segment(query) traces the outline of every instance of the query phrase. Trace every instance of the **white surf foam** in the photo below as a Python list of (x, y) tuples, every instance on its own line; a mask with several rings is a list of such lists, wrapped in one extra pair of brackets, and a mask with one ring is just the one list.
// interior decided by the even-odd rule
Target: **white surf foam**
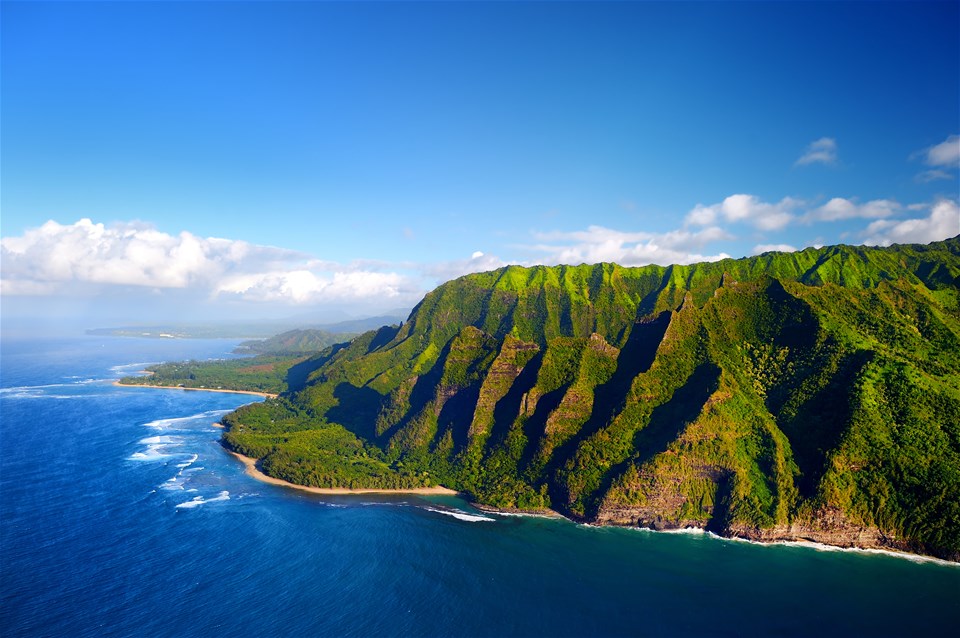
[(88, 394), (53, 394), (48, 391), (58, 388), (64, 389), (75, 388), (77, 384), (71, 383), (69, 384), (49, 384), (30, 386), (17, 386), (5, 388), (0, 388), (0, 398), (7, 399), (70, 399), (87, 398), (94, 395)]
[(138, 443), (146, 445), (171, 444), (177, 444), (182, 442), (182, 438), (168, 435), (158, 435), (141, 439)]
[(683, 535), (704, 536), (712, 533), (697, 527), (685, 527), (682, 528), (663, 530), (664, 533)]
[(191, 465), (198, 459), (198, 455), (194, 453), (189, 460), (182, 462), (184, 463), (177, 464), (176, 468), (177, 467), (182, 469), (187, 468)]
[(158, 362), (143, 362), (139, 363), (135, 363), (115, 365), (109, 368), (110, 371), (116, 373), (124, 373), (129, 370), (134, 368), (138, 368), (142, 369), (148, 366), (156, 364)]
[(566, 518), (558, 514), (544, 514), (532, 512), (501, 511), (500, 511), (492, 511), (488, 513), (498, 516), (528, 518), (553, 519), (561, 519)]
[(195, 496), (192, 500), (176, 505), (176, 508), (181, 509), (192, 509), (208, 503), (230, 500), (229, 491), (223, 490), (217, 496), (206, 500), (203, 496)]
[(450, 510), (431, 507), (424, 507), (425, 510), (451, 516), (460, 520), (471, 522), (480, 522), (484, 521), (495, 522), (496, 519), (480, 515), (469, 514), (460, 510)]
[(721, 540), (735, 542), (740, 542), (763, 546), (786, 546), (803, 548), (823, 552), (835, 552), (882, 555), (903, 559), (918, 563), (935, 563), (960, 568), (960, 563), (950, 561), (934, 557), (876, 548), (841, 547), (810, 541), (782, 541), (762, 542), (734, 537), (723, 537), (707, 532), (711, 535)]
[(220, 417), (232, 411), (228, 409), (212, 410), (192, 415), (181, 417), (175, 417), (151, 421), (144, 424), (144, 426), (156, 429), (164, 429), (176, 425), (199, 419), (208, 420), (211, 418)]
[(93, 395), (56, 395), (40, 394), (20, 393), (18, 394), (6, 394), (1, 398), (8, 399), (42, 399), (65, 400), (70, 400), (87, 398)]
[(185, 489), (183, 483), (180, 478), (179, 474), (173, 477), (172, 477), (159, 486), (161, 490), (162, 489), (168, 491), (182, 491)]
[[(677, 534), (708, 537), (722, 542), (741, 543), (764, 547), (793, 547), (825, 552), (840, 552), (864, 554), (884, 555), (919, 563), (935, 563), (960, 568), (960, 563), (945, 560), (933, 557), (877, 548), (839, 547), (811, 541), (789, 541), (785, 540), (767, 541), (758, 541), (735, 536), (729, 537), (719, 535), (714, 532), (693, 527), (676, 529), (660, 530), (644, 527), (627, 527), (631, 530), (655, 534)], [(580, 526), (600, 528), (605, 526), (586, 524)]]
[(127, 460), (152, 462), (169, 458), (171, 455), (161, 451), (162, 445), (150, 445), (145, 452), (134, 452)]
[(5, 388), (0, 388), (0, 394), (11, 393), (15, 393), (36, 391), (53, 388), (59, 388), (68, 387), (75, 384), (58, 383), (56, 384), (42, 384), (38, 385), (16, 386)]

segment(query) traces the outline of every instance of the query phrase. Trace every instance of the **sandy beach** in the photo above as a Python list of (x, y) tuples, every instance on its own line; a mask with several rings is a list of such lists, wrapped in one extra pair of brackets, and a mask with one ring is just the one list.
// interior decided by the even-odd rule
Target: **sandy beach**
[(265, 392), (253, 391), (204, 388), (196, 388), (173, 386), (138, 384), (124, 384), (117, 380), (112, 384), (119, 387), (136, 388), (149, 388), (154, 389), (177, 390), (189, 391), (212, 392), (238, 394), (245, 394), (265, 397), (268, 398), (276, 398), (278, 394)]
[(459, 493), (454, 490), (440, 486), (433, 487), (402, 489), (359, 489), (337, 488), (321, 488), (299, 485), (284, 480), (271, 477), (260, 471), (256, 466), (256, 459), (251, 458), (229, 450), (227, 451), (241, 461), (246, 466), (246, 473), (252, 477), (269, 484), (295, 489), (315, 494), (325, 495), (376, 494), (409, 494), (432, 495), (455, 495)]

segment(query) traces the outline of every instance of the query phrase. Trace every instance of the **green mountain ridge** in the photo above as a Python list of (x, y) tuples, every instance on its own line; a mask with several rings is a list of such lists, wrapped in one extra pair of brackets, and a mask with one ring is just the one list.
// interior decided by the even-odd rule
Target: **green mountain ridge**
[(239, 353), (283, 355), (312, 354), (334, 344), (350, 340), (357, 335), (353, 333), (336, 333), (320, 329), (305, 328), (289, 330), (265, 339), (259, 339), (243, 341), (235, 348), (234, 352)]
[(895, 548), (960, 560), (960, 237), (932, 244), (877, 248), (837, 246), (682, 266), (628, 268), (613, 264), (524, 268), (511, 266), (450, 281), (426, 295), (403, 326), (384, 327), (329, 348), (300, 364), (298, 382), (278, 399), (240, 409), (224, 418), (226, 446), (260, 460), (265, 473), (297, 483), (325, 487), (410, 487), (439, 483), (465, 492), (482, 505), (521, 510), (554, 509), (580, 521), (661, 528), (698, 527), (747, 538), (813, 540), (832, 544)]

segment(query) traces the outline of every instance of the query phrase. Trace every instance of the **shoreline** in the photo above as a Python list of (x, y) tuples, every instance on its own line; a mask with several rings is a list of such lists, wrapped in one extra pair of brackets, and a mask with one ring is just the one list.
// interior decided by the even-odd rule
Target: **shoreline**
[(656, 529), (649, 527), (613, 525), (594, 525), (586, 523), (581, 524), (590, 527), (616, 527), (636, 531), (655, 534), (700, 535), (713, 538), (722, 541), (741, 543), (763, 547), (795, 547), (824, 552), (856, 553), (888, 556), (918, 563), (932, 563), (955, 568), (960, 567), (960, 563), (952, 560), (925, 554), (914, 553), (890, 548), (852, 545), (848, 546), (837, 545), (811, 540), (792, 539), (787, 537), (762, 540), (758, 540), (736, 535), (725, 536), (702, 528), (693, 527), (666, 529)]
[[(933, 556), (902, 551), (890, 548), (864, 547), (853, 546), (846, 547), (813, 541), (780, 539), (756, 540), (734, 535), (724, 536), (700, 528), (656, 529), (650, 527), (581, 523), (568, 518), (553, 510), (537, 511), (505, 510), (472, 502), (470, 504), (481, 512), (504, 516), (543, 518), (568, 521), (576, 525), (600, 528), (607, 527), (624, 529), (657, 534), (693, 534), (709, 536), (719, 540), (771, 547), (776, 546), (797, 547), (826, 552), (856, 552), (868, 554), (883, 555), (915, 562), (927, 562), (960, 568), (960, 563)], [(223, 447), (227, 452), (243, 463), (249, 476), (266, 483), (319, 495), (403, 494), (434, 495), (463, 495), (456, 491), (442, 486), (393, 490), (383, 489), (320, 488), (300, 485), (266, 475), (256, 467), (257, 460), (238, 453)]]
[[(468, 500), (471, 505), (482, 512), (507, 516), (560, 519), (591, 527), (613, 527), (658, 533), (703, 533), (723, 540), (769, 546), (777, 545), (805, 547), (819, 551), (858, 552), (880, 554), (921, 562), (931, 562), (960, 567), (960, 562), (944, 558), (901, 550), (896, 548), (870, 544), (839, 545), (810, 538), (799, 538), (789, 535), (761, 538), (735, 534), (721, 535), (699, 528), (658, 529), (642, 526), (578, 521), (567, 517), (555, 510), (507, 510), (473, 502)], [(445, 495), (468, 497), (463, 493), (441, 486), (402, 489), (324, 488), (305, 486), (268, 476), (257, 467), (258, 460), (221, 447), (244, 464), (246, 473), (253, 478), (265, 483), (322, 496), (342, 495), (384, 494)], [(111, 383), (115, 386), (158, 389), (255, 395), (267, 398), (276, 398), (278, 394), (256, 391), (179, 387), (141, 384), (122, 384), (118, 378)], [(222, 424), (216, 423), (212, 426), (222, 428)]]
[(236, 394), (244, 394), (257, 396), (261, 396), (267, 398), (276, 398), (278, 394), (259, 391), (245, 390), (214, 389), (212, 388), (199, 388), (142, 384), (125, 384), (118, 380), (114, 380), (111, 384), (118, 387), (133, 388), (142, 388), (189, 391), (225, 393)]
[[(577, 525), (600, 528), (609, 527), (651, 533), (674, 534), (701, 534), (725, 541), (746, 543), (761, 546), (793, 546), (819, 551), (856, 552), (894, 557), (916, 562), (930, 562), (960, 568), (960, 563), (938, 557), (887, 548), (860, 546), (840, 546), (816, 541), (782, 538), (758, 540), (736, 535), (725, 536), (699, 528), (655, 529), (651, 527), (578, 522), (550, 509), (537, 511), (521, 510), (505, 510), (470, 501), (470, 505), (482, 512), (497, 515), (564, 520)], [(340, 495), (387, 494), (441, 495), (466, 496), (449, 488), (438, 486), (425, 488), (393, 489), (320, 488), (300, 485), (265, 475), (257, 466), (257, 460), (235, 452), (223, 446), (226, 451), (244, 464), (246, 473), (257, 480), (269, 484), (323, 496)]]
[(244, 464), (246, 472), (251, 477), (268, 484), (307, 492), (319, 495), (350, 495), (373, 494), (405, 494), (428, 495), (460, 495), (457, 491), (441, 486), (419, 488), (397, 489), (374, 489), (322, 488), (300, 485), (265, 475), (257, 466), (257, 460), (225, 448), (226, 451)]
[(483, 512), (506, 516), (527, 517), (536, 518), (559, 519), (567, 520), (574, 523), (574, 521), (555, 510), (547, 508), (534, 510), (512, 509), (504, 509), (475, 502), (470, 501), (471, 506)]

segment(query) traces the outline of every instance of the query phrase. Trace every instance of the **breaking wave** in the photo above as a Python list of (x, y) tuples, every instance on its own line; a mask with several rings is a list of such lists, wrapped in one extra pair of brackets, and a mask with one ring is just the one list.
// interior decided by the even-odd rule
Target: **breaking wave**
[(217, 496), (206, 500), (203, 496), (194, 497), (192, 500), (175, 505), (177, 509), (190, 509), (198, 507), (205, 504), (213, 502), (230, 500), (229, 491), (225, 490), (220, 492)]
[(188, 422), (194, 420), (203, 419), (218, 418), (232, 411), (228, 409), (220, 409), (218, 410), (211, 410), (188, 416), (159, 419), (145, 423), (143, 426), (158, 429), (164, 429), (179, 424)]
[(491, 522), (495, 522), (497, 519), (485, 516), (472, 514), (458, 510), (451, 510), (432, 507), (424, 507), (425, 510), (446, 515), (451, 516), (460, 520), (471, 522), (481, 522), (486, 521)]

